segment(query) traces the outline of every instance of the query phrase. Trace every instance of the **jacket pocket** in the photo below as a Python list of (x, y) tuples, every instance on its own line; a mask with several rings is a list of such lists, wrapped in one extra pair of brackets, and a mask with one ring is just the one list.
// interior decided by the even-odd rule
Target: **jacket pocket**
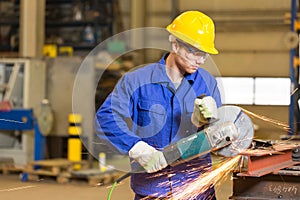
[(154, 113), (162, 115), (165, 115), (166, 113), (166, 105), (165, 105), (160, 102), (148, 100), (140, 100), (138, 103), (138, 107), (140, 111), (142, 111)]
[(148, 137), (153, 136), (160, 132), (163, 128), (165, 125), (167, 117), (167, 105), (161, 102), (149, 100), (140, 100), (138, 103), (138, 119), (137, 123), (138, 127), (137, 133), (138, 131), (138, 135)]

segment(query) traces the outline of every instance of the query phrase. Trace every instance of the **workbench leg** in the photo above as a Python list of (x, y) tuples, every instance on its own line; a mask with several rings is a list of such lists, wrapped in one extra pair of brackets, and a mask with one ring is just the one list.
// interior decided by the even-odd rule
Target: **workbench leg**
[(41, 160), (45, 159), (45, 154), (46, 140), (45, 136), (42, 135), (39, 129), (38, 124), (36, 118), (34, 121), (34, 153), (34, 161)]
[(28, 173), (24, 172), (21, 174), (21, 181), (24, 182), (28, 181)]

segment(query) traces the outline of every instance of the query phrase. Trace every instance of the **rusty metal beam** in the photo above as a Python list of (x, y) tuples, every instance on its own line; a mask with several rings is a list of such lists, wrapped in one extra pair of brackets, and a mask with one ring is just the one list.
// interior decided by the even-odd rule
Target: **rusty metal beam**
[(299, 148), (299, 145), (295, 143), (280, 143), (267, 148), (251, 150), (247, 150), (242, 154), (247, 161), (246, 171), (233, 173), (233, 193), (230, 199), (237, 200), (273, 200), (277, 199), (288, 200), (296, 200), (300, 199), (300, 181), (299, 183), (300, 169), (299, 162), (294, 162), (292, 159), (292, 153), (294, 148)]
[(266, 149), (249, 150), (244, 152), (242, 155), (246, 157), (247, 163), (247, 168), (246, 172), (242, 172), (237, 174), (239, 176), (245, 176), (260, 177), (267, 174), (271, 173), (275, 173), (284, 168), (294, 166), (297, 162), (292, 162), (292, 150), (298, 146), (297, 144), (281, 144), (283, 143), (275, 145), (273, 147)]

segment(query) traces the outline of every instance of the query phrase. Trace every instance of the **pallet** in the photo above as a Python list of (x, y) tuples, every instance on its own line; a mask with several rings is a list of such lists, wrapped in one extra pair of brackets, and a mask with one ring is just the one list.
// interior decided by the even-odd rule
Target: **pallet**
[[(106, 185), (113, 183), (116, 179), (122, 176), (122, 172), (117, 171), (113, 168), (109, 168), (104, 172), (102, 172), (98, 169), (88, 169), (87, 163), (83, 162), (72, 162), (65, 159), (51, 159), (49, 160), (45, 160), (29, 162), (26, 167), (23, 171), (22, 181), (32, 180), (33, 181), (38, 181), (42, 178), (49, 177), (55, 178), (58, 183), (62, 184), (69, 183), (73, 181), (87, 181), (89, 185), (93, 186)], [(81, 170), (74, 170), (74, 166), (79, 164), (81, 165)]]
[(111, 169), (104, 172), (102, 172), (98, 169), (87, 169), (89, 170), (84, 170), (74, 171), (71, 173), (69, 177), (65, 177), (67, 180), (67, 182), (74, 180), (82, 180), (87, 181), (90, 186), (99, 186), (111, 184), (117, 180), (117, 179), (123, 175), (123, 172), (118, 171), (114, 169)]
[(25, 167), (19, 166), (21, 167), (11, 166), (4, 166), (6, 167), (1, 167), (0, 171), (1, 170), (3, 175), (14, 174), (19, 174), (23, 172), (24, 168)]
[(7, 175), (5, 174), (16, 173), (21, 173), (23, 171), (24, 167), (22, 166), (15, 166), (14, 161), (12, 158), (0, 158), (0, 171), (2, 171), (2, 175), (3, 174)]
[(48, 159), (50, 160), (45, 160), (35, 161), (29, 162), (26, 167), (23, 171), (23, 175), (22, 179), (23, 181), (30, 180), (39, 180), (42, 176), (45, 177), (52, 177), (56, 178), (57, 182), (61, 182), (60, 180), (68, 174), (69, 174), (73, 171), (74, 167), (74, 165), (76, 165), (80, 164), (83, 168), (87, 168), (87, 162), (83, 161), (79, 162), (72, 162), (66, 159)]

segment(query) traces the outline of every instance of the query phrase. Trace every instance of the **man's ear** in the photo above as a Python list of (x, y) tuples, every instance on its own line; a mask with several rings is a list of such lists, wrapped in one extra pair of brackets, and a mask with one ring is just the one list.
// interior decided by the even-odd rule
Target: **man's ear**
[(178, 53), (179, 49), (179, 45), (177, 41), (176, 42), (176, 38), (172, 35), (169, 35), (169, 42), (171, 42), (172, 50), (176, 53)]
[(178, 53), (179, 49), (179, 45), (176, 41), (171, 43), (172, 47), (172, 50), (176, 53)]

